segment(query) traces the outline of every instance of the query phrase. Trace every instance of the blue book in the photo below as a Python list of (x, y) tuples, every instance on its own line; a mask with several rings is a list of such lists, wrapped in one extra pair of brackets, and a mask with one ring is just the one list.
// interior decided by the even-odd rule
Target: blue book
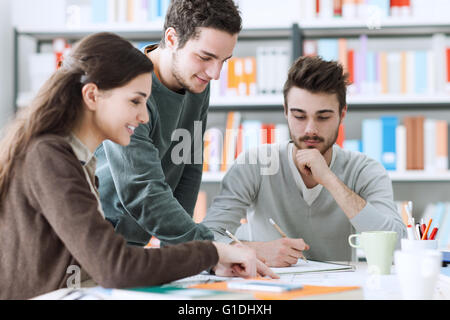
[(92, 22), (95, 23), (106, 23), (108, 20), (108, 0), (91, 0), (92, 16)]
[(345, 139), (343, 143), (343, 149), (352, 151), (361, 152), (362, 152), (361, 140), (351, 139)]
[(338, 41), (337, 39), (321, 39), (317, 41), (317, 55), (321, 57), (325, 60), (328, 61), (338, 61), (339, 56)]
[[(436, 227), (438, 228), (438, 232), (435, 239), (439, 240), (438, 241), (438, 246), (439, 248), (446, 247), (447, 243), (444, 243), (443, 240), (442, 234), (440, 234), (441, 229), (444, 219), (443, 219), (446, 214), (447, 208), (446, 204), (442, 202), (438, 202), (435, 207), (434, 212), (432, 218), (433, 219), (431, 224), (430, 227), (428, 235), (430, 235), (433, 229)], [(427, 223), (427, 221), (424, 222)]]
[(160, 4), (160, 0), (148, 0), (148, 6), (147, 4), (148, 12), (148, 19), (149, 21), (153, 21), (157, 20), (160, 16), (160, 8), (159, 10)]
[[(254, 120), (246, 120), (242, 122), (243, 132), (243, 151), (247, 151), (251, 148), (256, 147), (261, 143), (261, 130), (262, 124), (260, 121)], [(255, 163), (250, 163), (253, 164)]]
[(438, 246), (440, 248), (447, 248), (450, 243), (450, 212), (445, 207), (445, 212), (443, 213), (442, 218), (440, 222), (438, 233), (437, 232)]
[(161, 0), (161, 16), (164, 18), (166, 15), (168, 8), (170, 4), (171, 0)]
[(382, 127), (382, 145), (381, 162), (386, 170), (391, 170), (396, 171), (396, 129), (398, 125), (398, 117), (387, 116), (381, 117)]
[(370, 13), (375, 14), (380, 14), (380, 18), (385, 18), (389, 17), (390, 13), (390, 0), (368, 0), (367, 4), (370, 6), (372, 6), (376, 7), (377, 11), (376, 12), (370, 11)]
[(414, 67), (415, 69), (414, 90), (416, 94), (423, 94), (427, 93), (427, 52), (425, 51), (416, 51), (414, 55)]
[(362, 141), (363, 153), (369, 157), (381, 163), (382, 143), (382, 124), (381, 119), (364, 119), (362, 122)]

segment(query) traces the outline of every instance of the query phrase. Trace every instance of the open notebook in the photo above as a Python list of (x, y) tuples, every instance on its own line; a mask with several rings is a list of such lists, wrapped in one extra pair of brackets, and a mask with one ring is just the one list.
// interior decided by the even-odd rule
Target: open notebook
[(308, 260), (308, 263), (299, 258), (298, 263), (289, 267), (283, 267), (277, 268), (273, 267), (271, 268), (275, 273), (280, 274), (293, 274), (310, 273), (325, 272), (346, 271), (350, 271), (354, 270), (354, 267), (350, 265), (327, 262), (324, 262)]

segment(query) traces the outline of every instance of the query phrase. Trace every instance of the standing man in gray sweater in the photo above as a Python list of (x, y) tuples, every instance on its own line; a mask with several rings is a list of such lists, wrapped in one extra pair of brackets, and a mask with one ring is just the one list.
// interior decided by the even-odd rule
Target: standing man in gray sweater
[[(338, 63), (325, 61), (318, 57), (300, 57), (291, 68), (284, 89), (284, 111), (290, 131), (291, 141), (274, 145), (263, 145), (240, 155), (223, 180), (221, 192), (214, 200), (203, 223), (214, 231), (216, 240), (230, 242), (224, 231), (228, 230), (233, 233), (240, 227), (240, 219), (247, 217), (247, 244), (256, 250), (258, 257), (270, 266), (288, 266), (304, 255), (309, 259), (320, 260), (350, 261), (353, 253), (348, 243), (348, 236), (353, 233), (374, 230), (391, 230), (397, 232), (399, 241), (406, 233), (406, 229), (397, 211), (393, 198), (392, 184), (387, 173), (381, 164), (360, 153), (344, 150), (335, 144), (339, 127), (347, 113), (346, 99), (347, 77)], [(270, 222), (270, 218), (288, 235), (284, 239)]]
[(153, 235), (160, 240), (162, 245), (179, 243), (194, 240), (213, 240), (213, 233), (203, 225), (194, 223), (192, 217), (202, 177), (202, 139), (206, 126), (210, 95), (209, 82), (213, 79), (218, 79), (223, 63), (232, 56), (242, 24), (240, 14), (233, 0), (172, 0), (166, 16), (163, 38), (159, 44), (147, 47), (145, 53), (155, 66), (152, 81), (152, 94), (147, 103), (150, 121), (136, 128), (129, 128), (135, 132), (128, 146), (123, 147), (108, 141), (104, 142), (96, 152), (98, 163), (99, 190), (105, 216), (113, 225), (116, 231), (124, 236), (129, 244), (145, 246)]

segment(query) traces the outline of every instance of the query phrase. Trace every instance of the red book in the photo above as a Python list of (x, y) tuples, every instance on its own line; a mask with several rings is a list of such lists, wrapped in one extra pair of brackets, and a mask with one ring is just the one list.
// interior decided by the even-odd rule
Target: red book
[(354, 50), (348, 50), (348, 60), (347, 67), (349, 75), (349, 80), (350, 84), (353, 84), (354, 82)]
[(266, 123), (262, 125), (262, 144), (270, 144), (274, 143), (274, 139), (275, 139), (274, 135), (275, 125), (270, 123), (268, 124)]
[(342, 4), (343, 0), (334, 0), (333, 4), (334, 14), (335, 17), (341, 17), (342, 15)]

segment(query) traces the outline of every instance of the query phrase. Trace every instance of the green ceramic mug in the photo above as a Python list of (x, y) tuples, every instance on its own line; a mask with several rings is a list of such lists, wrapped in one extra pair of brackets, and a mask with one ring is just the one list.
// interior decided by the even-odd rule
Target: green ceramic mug
[[(363, 250), (366, 256), (368, 266), (371, 273), (384, 274), (390, 274), (393, 259), (393, 255), (397, 240), (397, 233), (394, 231), (371, 231), (369, 232), (363, 232), (360, 234), (354, 234), (349, 236), (348, 240), (351, 247), (364, 249)], [(353, 237), (354, 238), (358, 239), (358, 245), (352, 242)]]

